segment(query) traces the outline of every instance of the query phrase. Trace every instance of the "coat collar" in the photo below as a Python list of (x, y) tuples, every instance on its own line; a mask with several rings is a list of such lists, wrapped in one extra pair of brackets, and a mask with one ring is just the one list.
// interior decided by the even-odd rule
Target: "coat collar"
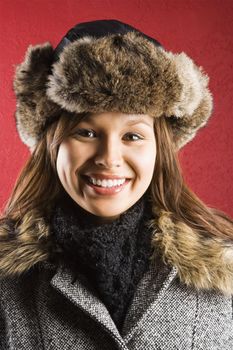
[(137, 332), (139, 323), (146, 324), (146, 320), (151, 313), (147, 311), (152, 308), (157, 311), (157, 306), (166, 293), (166, 292), (173, 281), (177, 276), (177, 272), (176, 268), (172, 268), (163, 264), (162, 262), (158, 262), (158, 265), (152, 263), (150, 267), (138, 284), (132, 300), (129, 305), (122, 329), (119, 330), (110, 315), (108, 310), (105, 305), (100, 299), (97, 291), (85, 275), (79, 273), (77, 279), (73, 279), (73, 274), (70, 269), (60, 264), (50, 282), (50, 285), (62, 294), (76, 306), (91, 318), (97, 322), (108, 332), (110, 336), (115, 338), (115, 341), (119, 344), (122, 349), (128, 349), (125, 344), (124, 341), (128, 342), (129, 339), (133, 337), (134, 333)]
[[(188, 226), (184, 223), (174, 223), (167, 212), (162, 211), (157, 219), (151, 220), (151, 228), (153, 232), (151, 244), (154, 252), (151, 258), (154, 262), (158, 258), (170, 266), (176, 268), (179, 279), (182, 283), (200, 290), (209, 290), (214, 289), (228, 295), (233, 295), (233, 241), (208, 234), (202, 235)], [(15, 235), (12, 234), (12, 223), (5, 223), (0, 228), (0, 237), (1, 241), (0, 256), (0, 276), (8, 276), (19, 275), (26, 272), (34, 265), (40, 262), (49, 260), (53, 252), (53, 247), (49, 231), (49, 224), (42, 218), (37, 217), (34, 226), (28, 226), (27, 230), (21, 230), (19, 226)]]

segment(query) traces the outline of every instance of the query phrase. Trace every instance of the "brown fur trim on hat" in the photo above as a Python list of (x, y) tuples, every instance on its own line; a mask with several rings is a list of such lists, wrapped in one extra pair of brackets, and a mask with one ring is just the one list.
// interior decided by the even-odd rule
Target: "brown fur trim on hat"
[(68, 44), (61, 53), (58, 61), (52, 64), (52, 49), (49, 43), (29, 48), (24, 62), (19, 66), (16, 73), (15, 88), (18, 100), (16, 117), (20, 137), (27, 144), (35, 143), (47, 119), (63, 110), (75, 113), (89, 112), (96, 113), (109, 111), (127, 113), (146, 114), (156, 117), (165, 116), (170, 120), (173, 116), (172, 126), (174, 131), (177, 148), (181, 147), (194, 137), (198, 129), (205, 125), (212, 112), (212, 96), (208, 89), (208, 77), (204, 72), (202, 67), (198, 67), (185, 53), (174, 54), (155, 45), (137, 32), (129, 32), (125, 34), (114, 34), (99, 38), (88, 36)]
[(40, 138), (44, 126), (48, 119), (57, 113), (61, 109), (55, 103), (47, 98), (46, 92), (48, 76), (51, 71), (51, 65), (53, 58), (53, 49), (49, 42), (42, 45), (29, 46), (26, 53), (24, 62), (17, 66), (14, 81), (14, 89), (17, 99), (17, 107), (15, 117), (17, 130), (22, 141), (32, 149)]

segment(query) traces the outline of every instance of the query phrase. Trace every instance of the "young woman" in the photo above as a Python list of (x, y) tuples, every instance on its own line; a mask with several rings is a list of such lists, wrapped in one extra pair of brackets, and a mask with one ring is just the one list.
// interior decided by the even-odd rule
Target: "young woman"
[(24, 62), (17, 67), (14, 85), (17, 98), (16, 123), (20, 138), (31, 149), (31, 155), (17, 180), (11, 196), (2, 215), (0, 229), (0, 349), (66, 349), (89, 350), (130, 349), (229, 350), (233, 348), (233, 311), (232, 304), (233, 282), (233, 221), (225, 214), (204, 204), (184, 183), (177, 155), (180, 148), (193, 139), (199, 129), (207, 123), (212, 111), (212, 96), (208, 89), (208, 77), (185, 53), (175, 54), (167, 51), (156, 41), (131, 26), (115, 20), (102, 20), (79, 24), (70, 30), (54, 50), (49, 43), (29, 47)]

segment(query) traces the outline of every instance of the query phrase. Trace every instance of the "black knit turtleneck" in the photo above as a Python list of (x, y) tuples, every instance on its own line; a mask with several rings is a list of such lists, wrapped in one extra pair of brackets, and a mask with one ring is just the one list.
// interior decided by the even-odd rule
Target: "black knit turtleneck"
[(128, 305), (132, 298), (138, 283), (149, 266), (149, 258), (152, 254), (151, 243), (151, 231), (146, 224), (151, 217), (151, 211), (145, 196), (143, 197), (117, 219), (113, 222), (96, 225), (95, 216), (82, 209), (69, 195), (64, 194), (63, 198), (59, 201), (54, 210), (51, 220), (51, 228), (61, 259), (66, 265), (70, 266), (74, 273), (78, 271), (80, 273), (85, 274), (96, 289), (99, 296), (108, 309), (116, 325), (120, 329), (124, 320)]

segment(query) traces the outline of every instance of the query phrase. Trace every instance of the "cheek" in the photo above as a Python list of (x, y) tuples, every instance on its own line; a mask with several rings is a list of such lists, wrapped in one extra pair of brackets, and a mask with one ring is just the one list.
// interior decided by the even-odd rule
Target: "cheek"
[(58, 153), (57, 160), (56, 167), (57, 165), (57, 170), (60, 175), (66, 171), (72, 168), (72, 166), (75, 162), (75, 154), (76, 153), (72, 152), (72, 149), (66, 145), (61, 144)]
[(140, 180), (144, 180), (149, 183), (153, 175), (156, 157), (156, 147), (154, 143), (149, 145), (148, 146), (141, 149), (138, 149), (137, 152), (132, 154), (131, 157), (132, 165), (134, 168), (135, 172), (137, 176)]
[(137, 150), (137, 152), (128, 153), (127, 163), (128, 162), (129, 163), (135, 174), (136, 183), (140, 182), (140, 184), (144, 189), (144, 187), (149, 185), (152, 179), (154, 171), (156, 156), (156, 148), (154, 144), (153, 143), (145, 147)]

